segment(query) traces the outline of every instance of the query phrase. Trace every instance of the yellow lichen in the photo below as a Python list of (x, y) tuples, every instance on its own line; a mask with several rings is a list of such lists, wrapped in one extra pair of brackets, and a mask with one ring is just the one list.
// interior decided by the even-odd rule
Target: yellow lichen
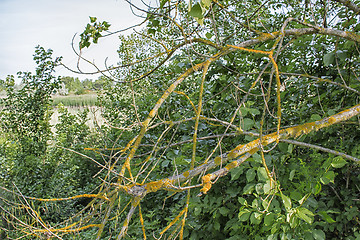
[(161, 181), (156, 181), (148, 183), (145, 186), (145, 190), (146, 188), (147, 192), (155, 192), (159, 190), (163, 185), (163, 180), (159, 180)]
[(236, 151), (241, 149), (245, 146), (243, 145), (239, 145), (233, 150)]
[(212, 185), (211, 181), (212, 175), (213, 174), (208, 174), (202, 177), (203, 186), (201, 190), (200, 191), (204, 194), (206, 194), (210, 189)]
[(71, 197), (63, 198), (59, 198), (45, 199), (41, 198), (27, 197), (30, 199), (40, 201), (47, 202), (58, 201), (62, 201), (74, 199), (81, 198), (97, 198), (102, 199), (108, 201), (110, 200), (104, 195), (100, 194), (82, 194), (80, 195), (73, 196)]
[(237, 167), (237, 161), (234, 161), (230, 163), (225, 167), (227, 170), (230, 170), (236, 167)]
[(152, 109), (149, 114), (149, 116), (153, 117), (155, 115), (155, 111), (156, 110)]
[(68, 229), (68, 227), (61, 228), (57, 229), (37, 229), (33, 231), (35, 232), (50, 232), (48, 231), (53, 232), (78, 232), (89, 228), (96, 227), (100, 228), (103, 225), (99, 224), (91, 224), (81, 227), (73, 229)]
[(230, 151), (227, 156), (228, 156), (229, 159), (235, 159), (233, 158), (237, 157), (237, 153), (234, 151)]
[(275, 38), (275, 34), (278, 32), (274, 32), (273, 34), (269, 33), (261, 33), (259, 37), (256, 38), (259, 39), (261, 41), (270, 40), (268, 39), (273, 39)]
[(337, 120), (333, 117), (330, 117), (328, 120), (329, 124), (331, 125), (335, 123), (336, 121)]
[(296, 133), (295, 129), (293, 128), (290, 128), (286, 129), (287, 134), (290, 136), (294, 136)]
[(163, 188), (166, 188), (172, 185), (171, 181), (167, 179), (164, 179), (162, 180), (150, 182), (146, 184), (145, 183), (145, 188), (148, 194), (150, 192), (155, 192)]
[(214, 159), (214, 161), (216, 165), (220, 165), (221, 163), (221, 158), (222, 157), (218, 156)]
[(189, 171), (185, 171), (183, 174), (183, 175), (186, 179), (189, 175)]

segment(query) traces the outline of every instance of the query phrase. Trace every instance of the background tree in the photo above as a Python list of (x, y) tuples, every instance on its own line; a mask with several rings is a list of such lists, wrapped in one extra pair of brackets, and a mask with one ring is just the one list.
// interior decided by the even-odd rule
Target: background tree
[[(133, 10), (145, 16), (144, 29), (128, 37), (121, 37), (119, 65), (101, 71), (109, 82), (100, 101), (105, 110), (108, 126), (101, 131), (104, 146), (87, 148), (98, 153), (106, 162), (95, 162), (102, 170), (98, 172), (99, 184), (95, 193), (76, 195), (63, 200), (86, 198), (91, 199), (84, 210), (56, 226), (38, 221), (23, 227), (22, 231), (35, 236), (50, 235), (64, 238), (75, 232), (73, 237), (102, 239), (177, 238), (201, 239), (205, 238), (224, 239), (355, 239), (360, 236), (358, 215), (359, 175), (359, 77), (359, 3), (346, 1), (234, 1), (201, 0), (193, 2), (162, 0), (155, 6), (137, 6), (128, 1)], [(109, 27), (108, 23), (92, 18), (81, 37), (80, 50), (98, 41)], [(51, 202), (60, 199), (36, 199), (40, 201)]]
[(46, 183), (46, 178), (51, 172), (50, 164), (45, 160), (44, 156), (47, 150), (48, 142), (52, 136), (49, 122), (51, 114), (51, 94), (55, 92), (59, 86), (59, 80), (53, 76), (55, 66), (59, 64), (60, 58), (53, 61), (51, 56), (52, 50), (47, 51), (38, 45), (35, 52), (34, 59), (38, 65), (34, 76), (29, 72), (24, 73), (19, 72), (19, 76), (22, 80), (22, 87), (18, 90), (15, 89), (14, 76), (10, 76), (5, 80), (6, 97), (0, 100), (3, 108), (0, 115), (1, 121), (2, 135), (6, 140), (2, 142), (2, 147), (1, 152), (7, 162), (6, 166), (11, 166), (11, 169), (6, 169), (7, 175), (13, 183), (20, 187), (25, 194), (34, 194), (40, 196), (45, 192), (40, 191)]

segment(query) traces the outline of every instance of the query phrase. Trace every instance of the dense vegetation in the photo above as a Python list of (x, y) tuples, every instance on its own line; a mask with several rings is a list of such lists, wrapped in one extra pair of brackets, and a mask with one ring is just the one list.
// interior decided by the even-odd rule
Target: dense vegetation
[[(0, 179), (1, 237), (31, 239), (38, 238), (51, 239), (160, 239), (360, 239), (359, 203), (360, 187), (360, 77), (360, 1), (353, 1), (220, 1), (214, 0), (184, 1), (160, 0), (156, 6), (136, 6), (128, 1), (134, 11), (145, 16), (142, 30), (127, 36), (120, 36), (118, 65), (102, 70), (102, 90), (98, 100), (107, 124), (92, 131), (85, 125), (86, 113), (74, 117), (63, 108), (55, 139), (51, 133), (48, 121), (51, 110), (51, 93), (60, 89), (60, 80), (51, 76), (61, 59), (52, 60), (51, 51), (38, 47), (34, 57), (38, 65), (35, 74), (21, 73), (23, 88), (15, 92), (13, 76), (2, 83), (8, 95), (2, 99), (0, 153)], [(79, 51), (101, 40), (111, 25), (92, 16), (79, 42)]]
[(62, 77), (61, 79), (61, 83), (63, 84), (59, 90), (60, 95), (67, 95), (70, 93), (72, 93), (77, 95), (81, 95), (89, 92), (98, 90), (102, 90), (106, 81), (103, 77), (100, 77), (94, 81), (91, 79), (87, 79), (81, 80), (78, 78), (71, 77), (67, 76), (68, 77)]

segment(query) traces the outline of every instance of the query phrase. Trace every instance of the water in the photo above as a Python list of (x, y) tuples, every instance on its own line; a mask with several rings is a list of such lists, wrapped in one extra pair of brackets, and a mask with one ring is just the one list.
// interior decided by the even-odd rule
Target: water
[[(75, 115), (85, 110), (85, 109), (89, 109), (87, 125), (92, 129), (95, 129), (97, 125), (101, 126), (105, 123), (105, 119), (102, 117), (101, 112), (101, 108), (96, 106), (80, 107), (71, 107), (65, 106), (66, 109), (67, 107), (68, 112)], [(60, 122), (59, 121), (59, 117), (60, 113), (56, 107), (53, 109), (53, 113), (51, 117), (50, 123), (52, 126), (52, 131), (55, 132), (55, 125)]]

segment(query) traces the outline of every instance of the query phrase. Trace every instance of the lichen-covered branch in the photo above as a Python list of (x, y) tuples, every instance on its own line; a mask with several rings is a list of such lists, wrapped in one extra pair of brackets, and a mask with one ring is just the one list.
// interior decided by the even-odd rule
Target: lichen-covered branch
[[(140, 185), (134, 185), (128, 189), (128, 193), (135, 196), (132, 192), (136, 189), (137, 197), (140, 191), (142, 196), (144, 196), (148, 193), (163, 190), (177, 190), (175, 185), (197, 176), (202, 173), (206, 172), (216, 167), (226, 163), (233, 159), (240, 158), (235, 160), (216, 172), (202, 177), (206, 184), (218, 177), (226, 175), (228, 171), (238, 166), (254, 153), (262, 146), (268, 145), (280, 139), (296, 138), (304, 134), (307, 134), (313, 131), (317, 131), (323, 128), (328, 127), (334, 124), (345, 121), (359, 114), (360, 114), (360, 104), (353, 107), (321, 120), (283, 129), (278, 133), (276, 132), (263, 136), (261, 141), (258, 139), (243, 145), (239, 145), (233, 149), (221, 155), (206, 163), (184, 172), (178, 175)], [(203, 189), (203, 193), (210, 189), (208, 184), (207, 187)], [(241, 156), (245, 154), (242, 158)]]

